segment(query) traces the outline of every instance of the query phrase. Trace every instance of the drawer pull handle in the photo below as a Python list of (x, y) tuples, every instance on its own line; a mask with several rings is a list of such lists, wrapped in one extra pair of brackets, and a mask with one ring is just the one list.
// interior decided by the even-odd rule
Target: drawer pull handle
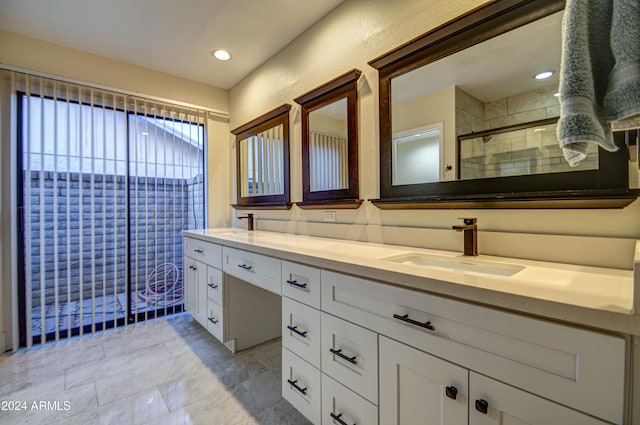
[(194, 271), (197, 270), (197, 267), (193, 265), (189, 265), (189, 268)]
[(447, 386), (445, 389), (445, 393), (447, 397), (451, 399), (456, 400), (457, 396), (457, 388), (453, 386)]
[(252, 270), (252, 266), (250, 265), (242, 264), (237, 266), (247, 271), (251, 271)]
[(201, 254), (202, 254), (205, 252), (201, 249), (194, 249), (194, 252)]
[(342, 349), (334, 350), (336, 349), (330, 348), (330, 352), (335, 355), (355, 365), (359, 364), (358, 363), (356, 359), (357, 356), (349, 357), (342, 353)]
[(213, 289), (217, 289), (219, 285), (211, 283), (210, 283), (207, 285)]
[(289, 379), (286, 381), (298, 391), (304, 395), (307, 396), (307, 388), (302, 388), (297, 385), (298, 380), (293, 381)]
[(301, 284), (294, 280), (288, 280), (286, 281), (289, 285), (302, 289), (306, 289), (307, 287), (307, 283), (305, 283)]
[(307, 331), (301, 331), (297, 329), (297, 326), (293, 326), (287, 325), (287, 329), (288, 329), (293, 332), (304, 338), (307, 338)]
[(487, 414), (488, 412), (488, 403), (485, 399), (481, 399), (479, 400), (475, 400), (475, 409), (479, 412), (483, 414)]
[(214, 324), (216, 324), (220, 321), (219, 320), (215, 320), (213, 317), (209, 317), (208, 320)]
[[(336, 415), (332, 412), (331, 411), (330, 415), (334, 422), (334, 423), (336, 422), (341, 425), (349, 425), (341, 419), (342, 415), (342, 413)], [(355, 425), (356, 425), (356, 423), (352, 424)]]
[(429, 330), (433, 331), (436, 329), (432, 326), (430, 321), (428, 321), (424, 323), (416, 321), (417, 320), (410, 319), (408, 314), (406, 314), (402, 316), (395, 314), (394, 313), (393, 318), (412, 324)]

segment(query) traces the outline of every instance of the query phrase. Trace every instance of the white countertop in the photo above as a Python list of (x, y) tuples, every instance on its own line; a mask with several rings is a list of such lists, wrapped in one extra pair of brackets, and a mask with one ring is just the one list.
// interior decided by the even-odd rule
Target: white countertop
[[(640, 315), (634, 312), (634, 271), (488, 256), (473, 257), (472, 261), (487, 261), (497, 264), (524, 266), (522, 270), (509, 277), (392, 262), (386, 258), (412, 253), (444, 256), (459, 260), (461, 253), (372, 243), (260, 231), (249, 232), (236, 229), (206, 229), (202, 230), (183, 231), (183, 235), (223, 245), (371, 279), (399, 286), (447, 296), (467, 301), (546, 318), (612, 331), (640, 335)], [(636, 254), (636, 270), (640, 265), (640, 257)]]

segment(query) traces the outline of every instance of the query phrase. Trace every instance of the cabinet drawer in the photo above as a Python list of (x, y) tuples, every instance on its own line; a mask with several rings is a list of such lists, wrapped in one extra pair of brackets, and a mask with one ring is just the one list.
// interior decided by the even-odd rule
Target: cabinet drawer
[(624, 390), (625, 342), (622, 338), (557, 324), (396, 287), (332, 272), (322, 271), (321, 304), (323, 310), (460, 365), (566, 405), (615, 423), (622, 422)]
[(308, 305), (320, 310), (320, 270), (315, 268), (285, 261), (282, 261), (282, 293), (283, 295)]
[(222, 246), (192, 238), (184, 237), (184, 254), (197, 260), (217, 268), (222, 268)]
[(282, 301), (282, 342), (283, 346), (314, 365), (315, 367), (320, 368), (320, 311), (283, 296)]
[(213, 301), (221, 306), (223, 305), (222, 299), (223, 283), (223, 275), (222, 271), (216, 268), (209, 266), (207, 269), (207, 299)]
[(470, 372), (469, 425), (502, 425), (505, 418), (510, 418), (510, 423), (529, 424), (594, 425), (604, 425), (606, 423), (595, 418), (552, 402), (478, 374)]
[(321, 355), (322, 371), (356, 392), (377, 406), (378, 400), (378, 334), (325, 313), (322, 313), (321, 321), (322, 333)]
[(207, 323), (207, 330), (217, 339), (221, 342), (224, 342), (224, 329), (223, 310), (221, 306), (213, 301), (209, 300), (207, 304), (207, 313), (206, 317)]
[(285, 348), (282, 349), (282, 396), (297, 409), (301, 413), (314, 424), (320, 424), (321, 406), (321, 380), (320, 371)]
[(348, 425), (378, 425), (378, 408), (374, 405), (334, 380), (326, 374), (322, 374), (322, 425), (334, 425), (344, 423)]
[(281, 295), (281, 260), (253, 253), (226, 247), (223, 248), (223, 271), (240, 279), (274, 293)]

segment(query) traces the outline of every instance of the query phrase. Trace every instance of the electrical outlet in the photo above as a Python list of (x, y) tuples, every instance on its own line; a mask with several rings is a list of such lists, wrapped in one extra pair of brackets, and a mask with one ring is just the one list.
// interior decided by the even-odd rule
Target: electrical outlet
[(323, 221), (326, 222), (336, 222), (336, 212), (334, 211), (324, 211), (323, 216)]

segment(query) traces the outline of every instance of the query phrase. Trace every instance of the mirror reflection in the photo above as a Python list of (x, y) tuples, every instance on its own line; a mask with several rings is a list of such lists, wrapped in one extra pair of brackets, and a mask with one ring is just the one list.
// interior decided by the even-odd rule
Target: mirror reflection
[(249, 197), (284, 194), (283, 124), (281, 124), (241, 140), (238, 146), (240, 158), (240, 183), (241, 197)]
[[(562, 12), (558, 12), (391, 79), (392, 177), (392, 185), (400, 185), (462, 179), (470, 179), (552, 173), (598, 169), (597, 148), (593, 148), (589, 160), (571, 169), (564, 159), (556, 137), (555, 124), (560, 112), (557, 94), (561, 51), (561, 28)], [(427, 143), (412, 145), (405, 139), (434, 123), (441, 123), (442, 144), (439, 149), (427, 148)], [(547, 70), (546, 79), (538, 75)], [(407, 145), (405, 150), (397, 148), (403, 143)]]
[(442, 140), (442, 122), (439, 123), (395, 133), (392, 140), (393, 146), (393, 185), (416, 184), (441, 181)]
[(348, 120), (347, 99), (346, 97), (320, 108), (311, 111), (308, 116), (309, 122), (309, 174), (310, 192), (344, 189), (348, 188), (349, 181), (348, 170)]

